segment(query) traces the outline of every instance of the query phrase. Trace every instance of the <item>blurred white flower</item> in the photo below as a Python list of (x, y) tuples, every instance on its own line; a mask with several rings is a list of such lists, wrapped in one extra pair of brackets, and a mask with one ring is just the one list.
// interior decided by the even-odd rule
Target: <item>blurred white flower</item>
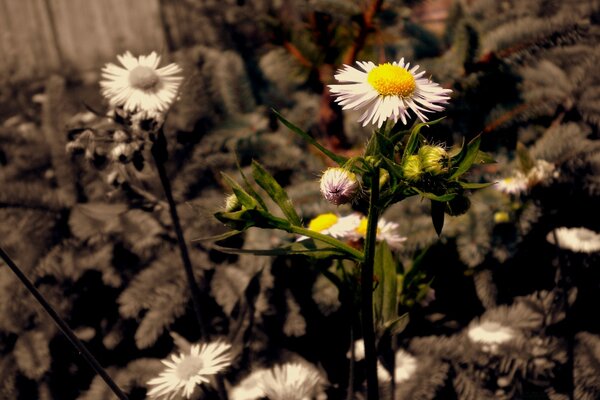
[(570, 250), (575, 252), (588, 253), (592, 253), (600, 251), (600, 233), (595, 232), (584, 227), (574, 228), (561, 227), (554, 230), (559, 243), (556, 243), (555, 237), (553, 231), (548, 233), (546, 239), (551, 243), (557, 245), (561, 248)]
[(559, 173), (556, 169), (555, 165), (544, 160), (538, 159), (540, 160), (536, 160), (534, 166), (528, 171), (527, 176), (527, 183), (529, 187), (532, 187), (539, 184), (544, 182), (553, 177), (558, 177)]
[[(364, 359), (365, 355), (365, 347), (363, 338), (358, 340), (354, 341), (354, 352), (355, 352), (354, 356), (356, 361), (360, 361)], [(351, 349), (347, 352), (346, 357), (350, 359), (351, 357)]]
[(318, 370), (310, 365), (302, 363), (287, 363), (282, 365), (278, 365), (269, 370), (263, 375), (262, 380), (259, 385), (263, 391), (265, 397), (271, 400), (312, 400), (322, 392), (323, 380)]
[(387, 119), (391, 119), (396, 122), (400, 119), (403, 124), (407, 124), (408, 110), (412, 110), (422, 122), (428, 120), (423, 112), (441, 111), (445, 108), (439, 104), (446, 104), (449, 98), (450, 89), (444, 89), (427, 78), (423, 78), (425, 71), (417, 73), (418, 65), (410, 69), (410, 63), (405, 63), (403, 58), (397, 62), (387, 63), (376, 65), (372, 62), (357, 62), (360, 69), (345, 65), (343, 69), (338, 70), (335, 78), (343, 84), (329, 85), (331, 93), (337, 97), (336, 101), (345, 109), (366, 109), (357, 122), (362, 122), (365, 127), (369, 122), (380, 128)]
[(496, 183), (495, 188), (500, 191), (507, 194), (513, 194), (518, 195), (518, 194), (526, 192), (528, 188), (528, 181), (527, 177), (518, 171), (514, 177), (508, 177), (503, 179)]
[(218, 341), (216, 342), (192, 345), (189, 352), (172, 355), (170, 359), (163, 360), (162, 362), (167, 368), (155, 378), (147, 382), (148, 385), (154, 386), (148, 391), (148, 396), (153, 399), (159, 399), (161, 398), (172, 399), (182, 391), (182, 395), (188, 399), (191, 397), (196, 385), (209, 382), (209, 376), (216, 374), (228, 367), (231, 363), (231, 357), (230, 353), (231, 345), (223, 342)]
[(418, 365), (416, 357), (413, 356), (407, 352), (400, 348), (395, 355), (395, 366), (394, 377), (396, 384), (407, 380), (412, 377), (416, 370)]
[[(397, 248), (408, 238), (401, 236), (397, 233), (398, 223), (388, 221), (381, 217), (378, 222), (377, 233), (376, 239), (380, 241), (383, 240), (387, 242), (390, 247)], [(355, 228), (354, 233), (355, 239), (360, 238), (366, 238), (368, 220), (366, 217), (362, 217), (357, 227)]]
[(500, 323), (493, 321), (480, 321), (471, 325), (468, 330), (467, 335), (472, 342), (478, 343), (483, 345), (483, 349), (487, 351), (495, 352), (499, 345), (513, 340), (517, 334), (515, 330)]
[(254, 371), (231, 389), (228, 396), (230, 400), (255, 400), (264, 397), (264, 393), (260, 385), (263, 378), (268, 371), (268, 369), (261, 368)]
[(102, 79), (100, 83), (103, 96), (107, 98), (111, 106), (115, 107), (119, 106), (130, 113), (143, 112), (164, 112), (176, 98), (179, 86), (183, 78), (176, 75), (182, 71), (178, 65), (173, 63), (161, 68), (157, 68), (160, 62), (160, 57), (154, 52), (146, 56), (134, 57), (129, 51), (117, 57), (123, 67), (108, 62), (102, 70)]
[(328, 168), (321, 177), (320, 184), (320, 191), (324, 198), (329, 202), (336, 205), (341, 205), (352, 201), (360, 188), (360, 185), (355, 174), (343, 168)]

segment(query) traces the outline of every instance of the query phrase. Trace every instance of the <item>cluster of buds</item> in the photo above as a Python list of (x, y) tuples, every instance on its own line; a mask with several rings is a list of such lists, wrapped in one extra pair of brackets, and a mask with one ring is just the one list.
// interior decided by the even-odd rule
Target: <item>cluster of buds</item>
[(439, 146), (424, 145), (419, 149), (418, 154), (408, 156), (403, 165), (404, 178), (412, 182), (416, 182), (420, 180), (422, 175), (426, 173), (430, 175), (435, 176), (442, 174), (448, 171), (449, 159), (448, 153), (443, 147)]

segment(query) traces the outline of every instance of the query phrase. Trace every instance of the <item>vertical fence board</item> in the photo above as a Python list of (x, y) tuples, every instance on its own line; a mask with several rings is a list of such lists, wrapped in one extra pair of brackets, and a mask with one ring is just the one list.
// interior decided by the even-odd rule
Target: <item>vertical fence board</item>
[(57, 70), (60, 65), (60, 54), (56, 46), (55, 39), (52, 29), (52, 25), (47, 11), (46, 0), (0, 0), (0, 82), (23, 80), (46, 75), (50, 71)]

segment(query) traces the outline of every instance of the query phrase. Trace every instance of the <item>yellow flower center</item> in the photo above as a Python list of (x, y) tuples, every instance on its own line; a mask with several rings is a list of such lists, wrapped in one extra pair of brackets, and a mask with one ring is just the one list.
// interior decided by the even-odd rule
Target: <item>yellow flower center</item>
[(367, 80), (370, 85), (381, 95), (386, 96), (393, 96), (408, 97), (412, 95), (416, 88), (416, 82), (414, 76), (406, 69), (389, 63), (385, 63), (374, 68), (368, 73)]
[(308, 229), (317, 232), (321, 232), (333, 226), (338, 220), (338, 216), (332, 213), (326, 213), (317, 216), (309, 222)]
[(160, 80), (158, 75), (154, 69), (146, 66), (137, 66), (129, 72), (129, 82), (132, 87), (143, 90), (148, 90), (154, 88), (158, 84)]
[(364, 237), (366, 237), (366, 233), (368, 224), (368, 222), (367, 218), (362, 218), (357, 228), (355, 228), (355, 231), (360, 235)]
[(198, 374), (198, 373), (203, 367), (203, 361), (198, 357), (191, 356), (187, 356), (177, 365), (176, 369), (176, 373), (177, 377), (181, 380), (188, 380), (192, 377)]

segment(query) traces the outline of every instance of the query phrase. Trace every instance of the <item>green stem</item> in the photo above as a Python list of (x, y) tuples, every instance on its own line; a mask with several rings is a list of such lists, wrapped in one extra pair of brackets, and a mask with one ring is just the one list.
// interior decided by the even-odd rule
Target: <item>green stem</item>
[(371, 188), (368, 217), (368, 222), (365, 243), (364, 260), (362, 264), (361, 275), (361, 292), (362, 322), (363, 336), (365, 347), (365, 355), (367, 382), (367, 399), (372, 400), (379, 400), (377, 372), (377, 359), (373, 315), (373, 278), (376, 238), (379, 215), (378, 203), (379, 199), (379, 178), (380, 173), (379, 168), (375, 167), (371, 176)]
[(358, 261), (362, 261), (364, 257), (363, 253), (348, 245), (330, 236), (319, 233), (299, 226), (291, 225), (289, 229), (286, 229), (290, 232), (306, 236), (323, 242), (331, 245), (349, 254)]

